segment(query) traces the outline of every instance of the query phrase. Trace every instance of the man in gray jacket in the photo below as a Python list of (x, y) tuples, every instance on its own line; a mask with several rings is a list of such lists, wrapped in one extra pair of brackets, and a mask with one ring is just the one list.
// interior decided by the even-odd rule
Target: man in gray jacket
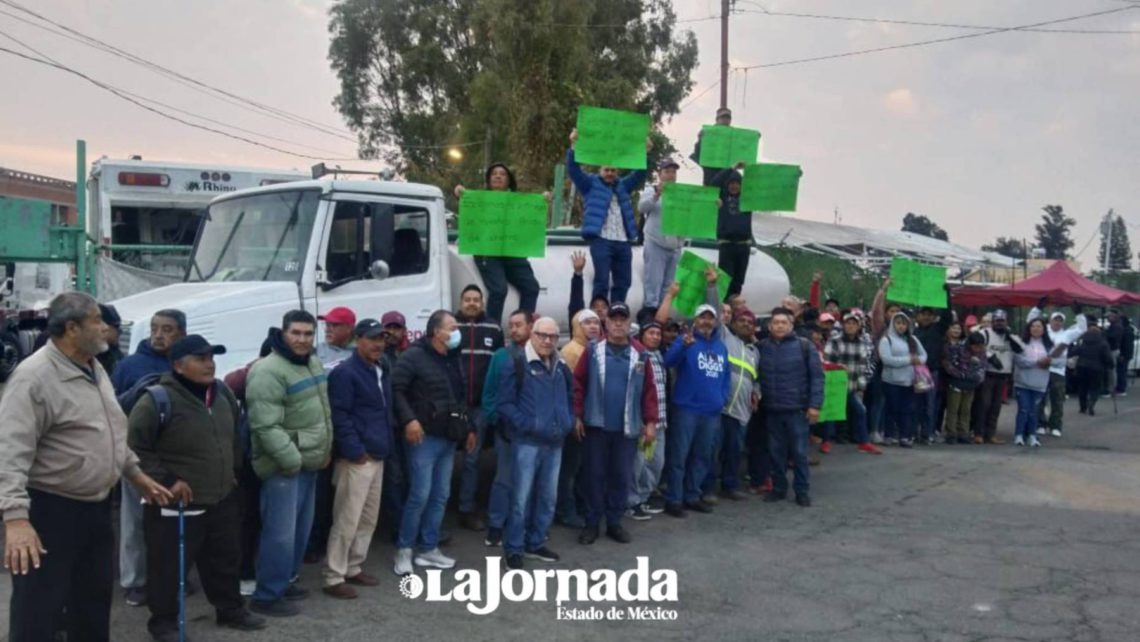
[(663, 299), (668, 285), (672, 283), (685, 240), (684, 237), (665, 235), (662, 231), (661, 199), (665, 185), (676, 181), (679, 165), (669, 157), (658, 162), (658, 182), (653, 186), (642, 191), (638, 209), (644, 221), (643, 277), (644, 299), (644, 306), (653, 308), (658, 306)]
[[(57, 630), (66, 630), (68, 640), (109, 640), (114, 541), (109, 494), (122, 475), (131, 481), (146, 501), (164, 506), (172, 500), (171, 492), (141, 471), (137, 457), (127, 448), (127, 418), (119, 407), (110, 379), (95, 357), (107, 350), (101, 312), (95, 300), (87, 294), (69, 291), (54, 298), (49, 306), (48, 343), (18, 366), (0, 401), (0, 501), (5, 527), (4, 565), (13, 573), (8, 640), (54, 640)], [(59, 620), (66, 607), (66, 621)]]

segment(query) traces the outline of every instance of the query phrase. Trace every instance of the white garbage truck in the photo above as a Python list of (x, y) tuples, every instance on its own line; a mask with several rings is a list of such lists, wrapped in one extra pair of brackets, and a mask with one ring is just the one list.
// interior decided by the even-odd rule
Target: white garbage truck
[[(301, 307), (317, 316), (337, 306), (348, 306), (360, 318), (377, 317), (393, 309), (405, 316), (412, 339), (422, 336), (428, 317), (438, 308), (457, 309), (460, 291), (469, 283), (483, 285), (472, 257), (459, 255), (449, 239), (444, 196), (436, 186), (383, 180), (309, 180), (249, 189), (221, 195), (212, 201), (197, 234), (184, 282), (113, 301), (123, 321), (121, 347), (129, 354), (149, 333), (149, 318), (163, 307), (181, 309), (188, 317), (188, 331), (229, 348), (226, 355), (218, 357), (219, 372), (226, 372), (255, 358), (269, 328), (279, 326), (284, 312)], [(575, 231), (550, 231), (546, 256), (531, 261), (541, 288), (537, 312), (556, 318), (566, 339), (569, 334), (568, 306), (572, 272), (571, 253), (587, 248)], [(787, 274), (773, 258), (754, 248), (743, 294), (757, 310), (776, 306), (790, 289)], [(634, 282), (627, 301), (635, 311), (641, 305), (641, 250), (635, 247), (633, 263)], [(716, 248), (693, 248), (696, 253), (715, 262)], [(592, 274), (589, 264), (584, 272), (585, 294), (589, 299)], [(510, 291), (504, 308), (508, 311), (517, 306), (517, 293)]]

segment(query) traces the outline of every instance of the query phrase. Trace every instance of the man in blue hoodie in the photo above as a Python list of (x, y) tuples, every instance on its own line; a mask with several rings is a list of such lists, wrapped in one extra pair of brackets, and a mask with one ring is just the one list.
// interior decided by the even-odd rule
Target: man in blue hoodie
[(810, 506), (808, 448), (809, 424), (817, 423), (823, 402), (824, 376), (820, 356), (809, 341), (793, 333), (794, 313), (787, 308), (779, 307), (773, 310), (769, 324), (769, 337), (759, 342), (760, 362), (759, 378), (769, 434), (769, 446), (772, 461), (773, 489), (765, 498), (766, 503), (786, 499), (788, 482), (786, 470), (790, 456), (794, 463), (794, 488), (797, 504), (803, 507)]
[[(671, 432), (666, 465), (668, 483), (665, 513), (677, 518), (686, 517), (685, 507), (700, 513), (710, 513), (713, 507), (702, 499), (702, 486), (711, 464), (713, 439), (720, 428), (720, 416), (730, 393), (730, 378), (727, 349), (718, 332), (718, 310), (707, 303), (697, 307), (693, 324), (687, 333), (677, 338), (665, 355), (665, 367), (676, 369), (673, 403), (676, 412), (671, 419)], [(710, 283), (715, 283), (715, 271), (709, 269), (711, 277)]]
[[(157, 312), (152, 316), (150, 327), (150, 337), (140, 343), (135, 353), (119, 362), (111, 378), (117, 396), (130, 390), (142, 379), (148, 375), (169, 373), (172, 368), (168, 356), (169, 350), (177, 341), (185, 336), (187, 331), (186, 315), (181, 310), (165, 309)], [(143, 513), (140, 495), (133, 485), (124, 480), (121, 485), (122, 499), (120, 509), (120, 583), (124, 590), (127, 604), (131, 606), (142, 606), (146, 604), (146, 549), (143, 528)]]
[[(632, 280), (632, 246), (639, 238), (630, 195), (645, 181), (647, 169), (634, 170), (619, 181), (617, 168), (602, 166), (597, 175), (584, 172), (575, 160), (573, 147), (577, 139), (577, 129), (570, 133), (571, 148), (567, 151), (566, 163), (568, 174), (582, 195), (584, 206), (581, 235), (589, 244), (592, 263), (594, 267), (593, 297), (604, 296), (610, 303), (624, 302)], [(652, 149), (652, 142), (647, 137), (646, 144), (647, 152)]]
[(524, 558), (556, 563), (560, 557), (544, 545), (554, 516), (563, 442), (573, 428), (573, 375), (556, 350), (559, 334), (557, 323), (547, 316), (535, 321), (529, 340), (520, 351), (504, 359), (498, 382), (496, 409), (500, 423), (510, 435), (510, 509), (503, 546), (509, 569), (521, 569)]
[(353, 586), (376, 586), (380, 582), (362, 570), (378, 519), (381, 499), (384, 463), (390, 452), (394, 414), (391, 373), (389, 363), (383, 356), (389, 333), (377, 319), (363, 319), (354, 327), (355, 352), (332, 370), (328, 379), (328, 393), (332, 416), (335, 460), (332, 478), (335, 489), (332, 524), (328, 535), (326, 568), (324, 572), (324, 593), (339, 599), (352, 599), (358, 595)]

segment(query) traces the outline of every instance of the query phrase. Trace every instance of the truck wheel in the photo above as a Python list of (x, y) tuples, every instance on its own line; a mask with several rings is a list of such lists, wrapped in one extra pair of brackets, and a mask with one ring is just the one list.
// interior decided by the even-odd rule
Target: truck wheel
[(9, 332), (0, 333), (0, 382), (6, 381), (14, 371), (21, 359), (22, 355), (17, 337)]

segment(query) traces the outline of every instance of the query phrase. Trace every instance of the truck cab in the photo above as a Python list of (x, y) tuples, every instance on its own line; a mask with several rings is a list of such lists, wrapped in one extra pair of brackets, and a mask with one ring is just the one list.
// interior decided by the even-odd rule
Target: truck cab
[(378, 317), (391, 308), (405, 312), (410, 331), (421, 330), (432, 312), (450, 302), (447, 237), (443, 195), (437, 187), (385, 181), (323, 181), (309, 180), (235, 192), (216, 198), (209, 207), (197, 235), (184, 282), (153, 290), (113, 302), (124, 320), (121, 347), (132, 353), (149, 326), (149, 315), (161, 308), (177, 308), (187, 313), (190, 331), (229, 348), (228, 354), (218, 358), (220, 373), (254, 359), (269, 327), (278, 327), (285, 311), (302, 308), (319, 315), (336, 306), (349, 306), (361, 317)]

